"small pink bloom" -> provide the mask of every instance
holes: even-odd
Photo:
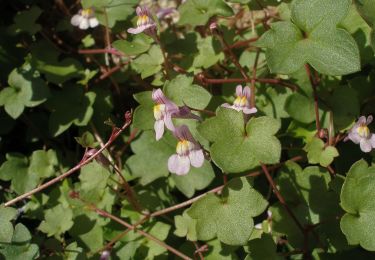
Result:
[[[175,137],[179,140],[176,147],[176,153],[171,156],[168,161],[168,168],[170,172],[179,175],[186,175],[190,169],[190,164],[194,167],[198,168],[202,166],[204,162],[204,156],[202,148],[198,142],[194,139],[186,125],[182,125],[181,127],[177,127],[174,132]]]
[[[355,143],[356,144],[360,144],[360,147],[363,152],[369,152],[373,149],[375,148],[375,136],[372,132],[371,134],[368,125],[373,121],[373,117],[371,115],[366,118],[365,116],[361,116],[354,126],[349,130],[348,135],[345,139],[346,142],[349,139]]]
[[[186,106],[179,107],[165,96],[161,89],[154,89],[152,95],[153,100],[156,104],[153,109],[155,121],[154,128],[156,135],[156,140],[160,140],[163,135],[164,131],[164,125],[170,130],[174,132],[175,128],[172,121],[172,117],[175,118],[191,119],[202,120],[199,116],[192,114],[189,108]]]
[[[143,32],[149,35],[155,35],[156,29],[156,24],[152,18],[150,13],[147,7],[145,6],[141,6],[143,7],[138,6],[136,9],[137,16],[138,14],[137,27],[135,28],[129,28],[127,31],[132,34],[138,34]]]
[[[232,106],[227,103],[223,104],[222,106],[224,107],[233,109],[237,111],[241,111],[246,114],[252,114],[257,112],[257,110],[255,107],[251,108],[250,104],[251,92],[249,87],[247,86],[243,88],[242,88],[241,84],[236,87],[236,96],[237,96]]]
[[[152,94],[152,98],[153,100],[156,104],[153,109],[155,121],[154,127],[156,135],[156,140],[160,140],[163,135],[164,131],[164,125],[170,130],[174,132],[175,128],[172,121],[172,115],[178,113],[179,109],[178,106],[171,101],[166,97],[165,96],[161,89],[154,89]]]

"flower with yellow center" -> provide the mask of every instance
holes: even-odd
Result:
[[[232,106],[226,103],[222,105],[224,107],[233,109],[237,111],[241,111],[245,114],[252,114],[257,112],[257,110],[255,107],[251,107],[250,104],[251,92],[249,87],[247,86],[243,88],[242,88],[241,84],[236,87],[236,96],[237,96]]]
[[[170,172],[179,175],[186,175],[190,170],[190,166],[198,168],[202,166],[204,162],[204,156],[203,151],[201,147],[195,140],[191,134],[187,126],[183,125],[180,127],[176,127],[174,133],[175,137],[179,140],[176,147],[176,153],[171,156],[168,161],[168,168]]]
[[[355,143],[360,145],[361,150],[364,152],[369,152],[373,149],[375,148],[375,134],[371,133],[368,127],[368,125],[372,122],[373,118],[373,117],[368,115],[367,120],[365,116],[361,116],[354,126],[349,130],[348,135],[345,139],[346,142],[349,139]]]
[[[136,12],[138,16],[137,23],[136,22],[137,26],[136,28],[129,28],[127,31],[132,34],[138,34],[142,32],[143,32],[150,35],[154,35],[156,32],[156,24],[152,18],[148,9],[144,6],[142,7],[138,6],[136,10]]]
[[[78,14],[74,15],[71,19],[71,24],[74,26],[78,26],[80,29],[85,30],[89,28],[93,28],[99,25],[99,22],[95,16],[94,11],[92,8],[87,8],[89,9],[84,9],[80,10]]]

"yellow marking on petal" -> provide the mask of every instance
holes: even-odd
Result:
[[[357,130],[358,135],[363,138],[368,138],[370,136],[370,132],[369,128],[365,125],[362,125],[358,127]]]
[[[246,96],[237,96],[237,97],[234,102],[234,105],[238,107],[245,107],[247,105],[247,101]]]
[[[149,22],[149,17],[146,15],[141,15],[143,16],[139,16],[137,20],[137,26],[140,26],[148,24],[150,21]]]
[[[163,115],[165,112],[165,104],[158,104],[153,107],[154,118],[157,120],[161,120]]]
[[[182,140],[178,142],[176,148],[176,153],[181,156],[186,155],[194,148],[194,144],[191,142],[187,140]]]
[[[87,18],[93,15],[94,13],[93,9],[89,8],[87,9],[83,9],[81,12],[81,14],[82,16]]]

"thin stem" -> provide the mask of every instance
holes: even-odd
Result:
[[[163,57],[164,61],[164,63],[166,74],[167,79],[171,78],[169,76],[169,68],[170,70],[169,62],[167,57],[167,53],[163,44],[162,44],[158,35],[156,35],[155,38],[156,41],[160,47]]]
[[[109,49],[94,49],[78,50],[78,53],[81,54],[101,54],[106,53],[115,55],[120,56],[126,56],[125,54],[117,50],[111,48]]]
[[[251,97],[250,104],[252,108],[255,107],[255,86],[257,70],[258,63],[260,52],[260,50],[258,50],[256,54],[256,55],[253,67],[251,82]]]
[[[83,159],[83,160],[74,167],[69,170],[63,174],[43,184],[36,188],[17,197],[3,204],[7,207],[12,205],[19,201],[29,197],[30,196],[41,191],[58,182],[64,179],[80,169],[82,167],[90,162],[99,155],[108,147],[109,147],[118,136],[131,124],[131,113],[127,111],[126,115],[126,119],[124,124],[120,129],[116,129],[112,134],[112,135],[105,145],[91,156]]]
[[[267,168],[264,164],[261,163],[261,166],[264,173],[268,181],[272,187],[275,194],[278,199],[282,205],[283,205],[287,212],[293,220],[304,236],[305,234],[305,230],[304,228],[292,211],[287,204],[284,198],[279,191]]]
[[[131,230],[132,230],[153,241],[166,249],[177,256],[180,257],[185,260],[192,260],[192,258],[191,258],[179,251],[163,242],[157,238],[146,232],[138,229],[135,229],[132,225],[121,219],[111,214],[110,213],[100,209],[93,205],[90,205],[93,210],[100,215],[108,218]]]
[[[314,100],[314,104],[316,121],[316,128],[318,133],[320,133],[321,128],[319,112],[318,100],[317,89],[317,84],[318,84],[315,80],[313,75],[312,74],[311,69],[309,64],[306,64],[305,67],[307,73],[310,80],[311,85],[313,89]]]

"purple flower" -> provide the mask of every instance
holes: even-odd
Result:
[[[161,89],[154,89],[152,95],[153,101],[157,104],[153,108],[154,116],[155,120],[154,128],[156,135],[156,140],[160,140],[163,135],[164,131],[164,124],[169,130],[174,131],[175,129],[172,121],[172,117],[175,118],[192,119],[201,120],[200,117],[192,113],[190,109],[186,106],[179,107],[165,96]]]
[[[168,161],[168,168],[170,172],[179,175],[186,175],[190,169],[190,164],[194,167],[198,168],[202,166],[204,162],[204,156],[202,148],[198,142],[194,139],[186,125],[181,126],[176,128],[174,132],[175,137],[179,140],[176,147],[176,153],[171,156]]]
[[[361,150],[366,153],[371,151],[375,146],[375,136],[372,132],[371,134],[368,125],[373,121],[373,117],[371,115],[367,117],[367,121],[365,116],[361,116],[357,122],[355,124],[349,131],[348,135],[345,139],[346,142],[349,139],[355,143],[360,145]]]
[[[145,6],[141,6],[143,7],[138,6],[136,9],[137,16],[138,14],[137,27],[135,28],[129,28],[127,31],[132,34],[138,34],[142,32],[144,32],[149,35],[154,35],[156,31],[156,24],[152,18],[150,13],[147,7]]]
[[[74,26],[78,26],[80,29],[85,30],[89,28],[93,28],[99,25],[99,21],[97,19],[94,14],[94,10],[91,8],[87,8],[89,9],[81,9],[78,14],[75,14],[71,19],[71,24]]]
[[[221,106],[228,108],[234,109],[237,111],[243,111],[243,113],[248,114],[252,114],[257,112],[257,110],[255,107],[251,108],[250,103],[251,92],[249,87],[247,86],[243,88],[242,88],[241,84],[236,87],[236,96],[237,96],[232,106],[227,103],[226,103]]]
[[[166,97],[165,96],[161,89],[154,89],[152,94],[152,98],[153,100],[156,104],[153,108],[154,115],[155,121],[154,127],[156,135],[156,140],[160,140],[163,135],[164,131],[164,125],[170,130],[174,132],[175,128],[172,121],[172,115],[178,113],[179,110],[178,106],[171,101]]]

